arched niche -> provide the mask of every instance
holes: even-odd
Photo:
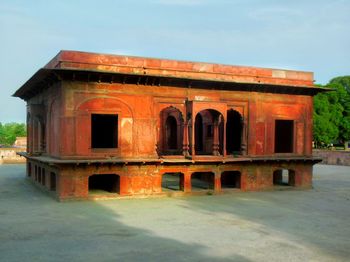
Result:
[[[161,110],[160,115],[160,127],[159,142],[158,142],[160,154],[165,155],[178,155],[182,154],[182,146],[183,136],[184,120],[181,111],[175,107],[171,106]]]
[[[223,154],[224,123],[224,119],[223,115],[219,112],[213,109],[206,109],[197,113],[195,118],[194,129],[194,147],[196,155],[218,155]]]

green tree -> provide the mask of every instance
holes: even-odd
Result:
[[[339,129],[339,135],[338,137],[339,141],[343,142],[344,144],[344,148],[347,149],[348,147],[348,142],[350,139],[350,76],[344,76],[340,77],[336,77],[330,81],[330,85],[338,90],[341,96],[339,101],[343,108],[342,115],[342,121],[340,122]]]
[[[337,96],[333,94],[332,97],[327,93],[321,93],[314,97],[314,140],[317,147],[323,144],[327,145],[337,138],[339,134],[339,130],[338,126],[341,118],[341,113],[342,109],[341,105],[337,103],[332,105],[330,101],[331,99],[334,103],[334,100],[337,100]]]
[[[326,87],[331,89],[334,91],[317,94],[314,98],[314,140],[317,147],[323,144],[326,145],[336,140],[344,143],[344,147],[347,148],[347,143],[350,139],[350,76],[346,76],[344,77],[339,77],[332,79]]]
[[[0,121],[0,145],[9,146],[13,145],[16,139],[16,137],[22,136],[26,136],[26,125],[22,123],[10,123],[2,124]]]

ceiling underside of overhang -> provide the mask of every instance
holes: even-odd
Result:
[[[27,101],[32,97],[42,92],[57,82],[62,81],[75,81],[80,82],[103,83],[112,84],[117,83],[139,85],[147,87],[158,86],[169,86],[183,88],[203,89],[212,90],[226,90],[252,92],[272,93],[279,94],[306,95],[312,96],[320,92],[329,91],[329,89],[316,87],[279,85],[252,83],[243,83],[224,81],[214,81],[197,79],[168,77],[153,75],[127,74],[96,71],[88,70],[56,69],[40,69],[37,73],[32,76],[24,85],[13,94],[13,96],[22,98]]]

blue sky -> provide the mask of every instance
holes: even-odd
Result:
[[[30,0],[0,0],[0,122],[25,122],[25,102],[11,96],[24,82],[61,50],[74,50],[197,61],[313,71],[317,83],[325,84],[333,77],[350,74],[350,0],[295,0],[291,1],[273,0],[132,0],[125,1],[111,0],[62,0],[58,1]]]

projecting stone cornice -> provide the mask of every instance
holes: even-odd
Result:
[[[209,63],[184,61],[130,56],[101,54],[75,51],[61,51],[43,68],[50,69],[64,69],[87,70],[136,75],[143,75],[165,77],[228,82],[279,85],[303,86],[314,87],[313,76],[312,72],[278,69],[228,65]]]
[[[169,86],[187,88],[191,88],[217,90],[225,90],[268,93],[303,95],[314,95],[320,92],[329,91],[329,89],[319,87],[299,86],[273,84],[251,83],[247,83],[223,80],[208,80],[192,78],[175,77],[144,74],[119,73],[107,71],[87,69],[68,69],[58,68],[54,69],[42,68],[35,74],[12,95],[27,100],[51,86],[55,83],[61,81],[66,81],[87,82],[113,84],[116,83],[137,85],[150,86]]]

